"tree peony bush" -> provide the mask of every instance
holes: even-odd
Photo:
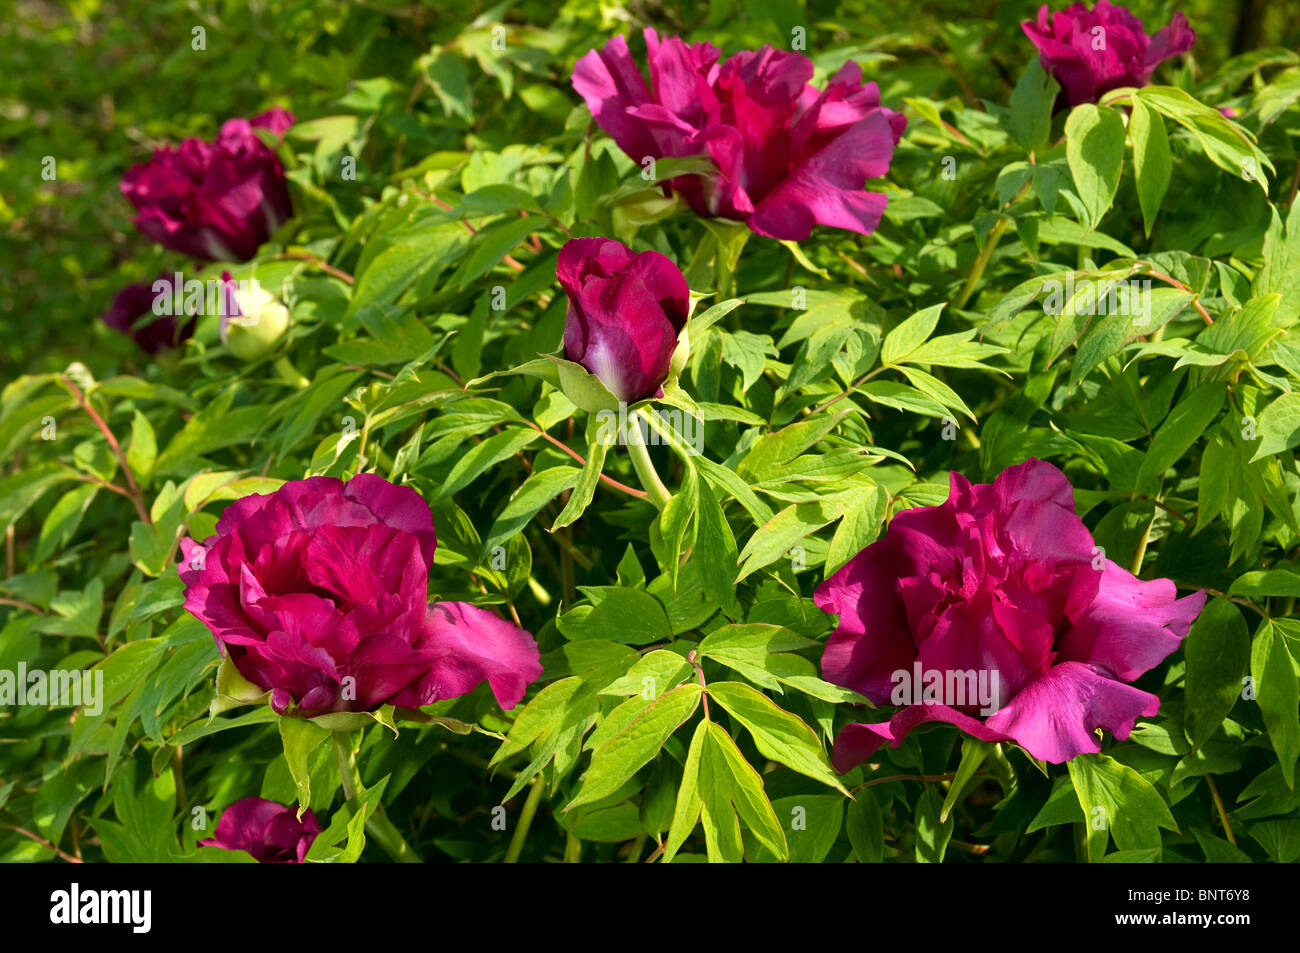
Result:
[[[0,193],[3,348],[0,497],[0,860],[67,863],[678,862],[1290,862],[1300,859],[1300,469],[1300,62],[1297,6],[1051,4],[627,5],[234,4],[150,6],[112,0],[87,6],[19,5],[0,31],[5,188]]]

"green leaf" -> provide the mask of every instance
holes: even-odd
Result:
[[[1046,145],[1051,129],[1051,121],[1054,104],[1060,88],[1058,82],[1043,69],[1037,58],[1030,58],[1029,65],[1021,76],[1010,96],[1010,108],[1007,118],[1007,127],[1012,139],[1028,152],[1036,152]]]
[[[101,841],[105,856],[112,863],[160,862],[168,860],[177,847],[173,815],[176,801],[174,776],[169,770],[154,777],[147,777],[137,790],[136,785],[137,772],[129,762],[113,779],[113,806],[117,822],[98,817],[92,824]]]
[[[760,849],[781,861],[788,857],[785,835],[763,788],[762,779],[744,759],[734,742],[720,726],[706,719],[698,724],[691,741],[664,851],[663,862],[671,862],[698,821],[703,826],[709,860],[717,862],[740,862],[745,855],[740,830],[742,821]]]
[[[133,417],[131,441],[126,453],[126,461],[140,485],[147,485],[157,454],[157,448],[154,430],[147,418],[137,408]]]
[[[332,733],[304,719],[281,716],[279,720],[279,732],[282,740],[284,755],[297,790],[299,803],[298,817],[311,805],[311,793],[309,760],[311,755],[330,738]]]
[[[957,770],[942,805],[939,816],[939,823],[946,822],[953,807],[959,799],[967,785],[993,749],[993,744],[970,737],[965,737],[962,741],[962,756]]]
[[[357,795],[340,806],[332,815],[330,825],[316,837],[306,855],[305,863],[354,863],[359,860],[365,844],[365,823],[379,806],[390,777],[386,777],[370,787],[362,789]]]
[[[1300,302],[1300,204],[1293,201],[1284,226],[1277,210],[1273,210],[1263,246],[1264,267],[1257,272],[1251,287],[1252,294],[1263,294],[1276,293],[1282,296],[1282,313],[1294,314]]]
[[[1218,414],[1227,393],[1222,383],[1210,382],[1198,387],[1180,401],[1157,431],[1151,442],[1138,473],[1137,484],[1139,489],[1154,485],[1168,469],[1178,461],[1206,431]]]
[[[471,241],[470,248],[458,269],[449,280],[450,287],[463,288],[501,262],[505,256],[538,228],[537,218],[523,218],[508,218],[500,220],[479,231]]]
[[[733,582],[738,566],[737,546],[732,530],[712,489],[705,481],[698,483],[698,503],[696,540],[692,555],[699,565],[704,591],[711,603],[719,607],[728,618],[738,618],[739,610],[736,589]]]
[[[701,817],[702,802],[699,793],[700,770],[705,746],[707,742],[710,722],[701,719],[693,735],[684,765],[682,781],[679,787],[663,856],[663,863],[670,863]]]
[[[99,490],[97,485],[87,484],[68,491],[51,508],[42,525],[34,559],[38,563],[42,563],[54,552],[67,544],[75,534],[87,509]]]
[[[1248,572],[1237,578],[1229,588],[1229,595],[1248,597],[1300,597],[1300,574],[1290,569],[1280,569],[1260,570]]]
[[[795,651],[817,644],[788,628],[770,623],[748,623],[723,626],[706,636],[698,645],[698,652],[703,656],[722,661],[742,659],[758,665],[769,653]]]
[[[641,645],[673,638],[673,631],[663,605],[652,595],[645,591],[618,587],[594,587],[579,587],[593,605],[579,605],[560,616],[556,624],[562,634],[569,640],[592,639],[603,639],[628,645]]]
[[[588,442],[587,458],[566,504],[551,528],[551,532],[570,525],[578,520],[590,504],[594,496],[610,445],[596,438]]]
[[[914,822],[916,835],[915,846],[916,863],[941,863],[951,838],[955,824],[954,819],[950,817],[945,820],[940,820],[940,805],[938,796],[931,785],[926,785],[916,807]]]
[[[806,776],[832,787],[846,795],[847,791],[837,777],[816,733],[800,718],[782,709],[762,693],[742,682],[710,682],[707,688],[708,696],[715,700],[750,732],[757,748],[762,755]]]
[[[941,303],[924,309],[912,315],[889,332],[884,339],[881,350],[880,361],[883,366],[897,364],[919,348],[927,340],[937,324],[944,305]]]
[[[788,859],[788,849],[784,833],[764,789],[761,777],[746,761],[731,737],[716,723],[707,721],[708,743],[701,759],[699,783],[702,799],[700,813],[710,860],[740,861],[743,855],[741,836],[742,829],[751,835],[759,846],[782,861]]]
[[[672,651],[659,649],[649,652],[630,668],[626,674],[600,690],[600,695],[640,695],[650,702],[676,686],[691,673],[691,666],[684,657]]]
[[[1133,145],[1135,179],[1143,218],[1145,234],[1148,236],[1169,184],[1172,170],[1172,161],[1164,123],[1159,114],[1151,111],[1138,99],[1134,99],[1128,129]]]
[[[752,682],[770,690],[781,691],[781,684],[789,677],[784,671],[780,677],[775,672],[773,663],[780,659],[798,658],[777,653],[806,647],[813,644],[791,630],[777,625],[762,623],[722,626],[699,643],[698,650],[703,657],[711,658],[738,672]],[[811,693],[818,694],[814,688]]]
[[[50,601],[51,614],[45,616],[35,625],[38,631],[61,635],[74,636],[98,637],[100,620],[103,613],[103,580],[96,577],[82,590],[66,590],[61,592]]]
[[[1290,392],[1281,394],[1260,412],[1258,423],[1258,435],[1261,441],[1252,458],[1252,462],[1271,455],[1285,453],[1300,444],[1300,393]]]
[[[1059,778],[1042,807],[1024,829],[1027,834],[1051,827],[1084,822],[1085,818],[1073,785],[1064,778]]]
[[[1256,182],[1266,194],[1269,187],[1264,169],[1273,170],[1272,163],[1258,148],[1242,128],[1226,118],[1215,108],[1201,102],[1182,89],[1165,86],[1149,86],[1135,90],[1132,98],[1180,124],[1191,132],[1212,162],[1232,175]]]
[[[1209,601],[1193,624],[1183,644],[1186,661],[1185,718],[1188,738],[1194,748],[1199,748],[1215,733],[1234,705],[1242,689],[1242,678],[1250,664],[1250,639],[1246,622],[1238,608],[1229,600],[1219,597]]]
[[[209,717],[213,718],[224,711],[240,706],[268,702],[271,693],[254,684],[242,675],[227,655],[221,662],[218,668],[215,683],[214,694],[209,707]]]
[[[1221,838],[1200,830],[1193,830],[1192,832],[1205,855],[1207,861],[1211,863],[1251,863],[1251,858],[1238,847]]]
[[[1085,816],[1090,857],[1100,857],[1109,833],[1121,851],[1161,848],[1160,828],[1178,831],[1177,826],[1164,799],[1144,777],[1131,767],[1102,754],[1080,754],[1068,763],[1069,775]]]
[[[1067,158],[1078,196],[1082,201],[1088,217],[1086,224],[1089,231],[1095,229],[1113,202],[1120,179],[1126,134],[1123,117],[1117,109],[1085,103],[1074,108],[1065,122]]]
[[[772,802],[772,808],[784,831],[789,853],[788,860],[792,863],[820,863],[825,861],[840,834],[843,824],[845,799],[834,795],[808,795],[804,794],[780,798]],[[755,850],[755,860],[774,860],[774,856],[763,850]]]
[[[188,420],[157,458],[153,470],[155,474],[166,474],[193,458],[233,444],[249,442],[267,424],[268,408],[262,405],[231,408],[238,386],[230,386]]]
[[[826,414],[788,425],[780,430],[760,437],[739,465],[738,471],[743,478],[762,479],[773,468],[787,464],[817,443],[839,424],[846,414]],[[713,471],[707,467],[704,474],[709,477]]]
[[[752,573],[772,563],[786,555],[794,545],[807,536],[833,521],[841,514],[832,503],[818,500],[788,506],[756,531],[740,553],[740,570],[734,581],[738,583]]]
[[[584,687],[582,677],[570,676],[547,685],[517,714],[506,740],[492,757],[489,764],[494,766],[509,757],[520,752],[558,726],[571,706],[573,700]]]
[[[512,457],[537,439],[539,434],[531,428],[511,428],[495,434],[474,445],[457,459],[434,498],[447,499],[470,484],[490,468]]]
[[[827,552],[824,577],[828,578],[877,538],[883,525],[888,505],[888,495],[882,487],[872,485],[861,488],[852,495],[844,509],[844,515],[832,539]]]
[[[1300,857],[1300,819],[1288,818],[1257,823],[1251,826],[1247,832],[1252,838],[1264,848],[1270,859],[1277,863],[1290,864]]]
[[[1300,755],[1300,716],[1298,710],[1300,695],[1295,663],[1284,634],[1266,619],[1257,632],[1251,649],[1250,664],[1256,697],[1269,738],[1278,757],[1282,776],[1289,788],[1295,789],[1296,760]]]
[[[523,530],[538,512],[551,500],[576,484],[582,471],[575,467],[567,466],[558,466],[540,470],[535,470],[512,495],[506,505],[493,522],[483,542],[483,554],[489,554],[492,549]]]
[[[611,795],[618,790],[641,768],[653,759],[670,735],[687,720],[699,704],[701,689],[697,683],[691,683],[672,690],[654,700],[626,727],[595,750],[579,791],[566,807],[566,811]]]
[[[847,810],[847,832],[854,852],[860,863],[881,863],[884,855],[884,838],[883,817],[880,805],[872,791],[864,788],[857,791]]]

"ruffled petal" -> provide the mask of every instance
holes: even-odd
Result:
[[[1101,746],[1095,729],[1107,729],[1119,740],[1127,739],[1138,716],[1154,716],[1159,711],[1159,699],[1154,695],[1110,678],[1079,662],[1065,662],[1024,688],[1007,706],[986,720],[984,728],[1013,740],[1036,758],[1052,763],[1063,763],[1080,754],[1098,752]]]
[[[1157,665],[1177,649],[1206,602],[1206,592],[1199,591],[1179,599],[1173,581],[1166,579],[1144,581],[1107,559],[1096,597],[1081,618],[1064,636],[1059,645],[1061,658],[1093,665],[1124,681],[1132,681]]]
[[[522,698],[528,685],[542,675],[540,656],[535,640],[529,633],[481,608],[462,602],[439,602],[429,609],[419,648],[432,654],[434,659],[426,675],[416,684],[393,697],[392,702],[398,706],[415,707],[466,694],[486,680],[501,707],[507,711],[516,706]]]

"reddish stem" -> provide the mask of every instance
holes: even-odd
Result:
[[[65,375],[61,379],[84,411],[88,414],[104,436],[111,450],[121,465],[127,485],[127,490],[141,520],[152,527],[152,521],[144,504],[142,494],[134,479],[130,468],[117,440],[104,420],[95,410],[87,398],[70,378]]]
[[[526,422],[536,431],[555,446],[568,454],[582,465],[586,465],[586,459],[582,456],[532,422]],[[602,473],[599,479],[614,488],[639,499],[648,499],[648,494],[643,491],[633,488],[611,478]]]
[[[322,259],[309,253],[295,252],[285,252],[275,256],[276,259],[305,261],[311,263],[320,270],[345,282],[350,285],[355,283],[354,277],[347,273],[330,265]]]

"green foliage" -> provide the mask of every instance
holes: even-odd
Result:
[[[1231,12],[1204,1],[1187,10],[1200,35],[1193,62],[1163,66],[1155,84],[1054,114],[1057,90],[1014,25],[1037,6],[939,3],[920,13],[852,3],[670,5],[401,3],[272,3],[7,5],[1,8],[0,170],[0,309],[12,317],[0,332],[0,527],[7,532],[0,592],[0,667],[102,672],[102,706],[0,707],[0,860],[247,861],[198,844],[230,802],[255,794],[316,811],[324,825],[309,862],[382,861],[392,827],[426,860],[899,861],[1291,861],[1300,855],[1300,615],[1300,469],[1300,203],[1295,201],[1300,104],[1294,3],[1268,9],[1269,49],[1229,50]],[[846,722],[880,718],[857,693],[822,680],[818,661],[833,624],[812,593],[906,509],[943,502],[950,470],[982,483],[1031,456],[1062,467],[1100,550],[1133,573],[1213,594],[1182,647],[1137,684],[1161,697],[1160,714],[1063,767],[930,727],[842,776],[830,764],[832,740]],[[186,611],[177,566],[182,538],[208,537],[227,502],[311,475],[348,477],[365,470],[413,487],[432,507],[439,542],[429,596],[476,602],[537,635],[545,672],[515,711],[502,712],[487,687],[416,713],[385,711],[346,725],[357,777],[325,725],[275,716]],[[597,128],[567,81],[575,59],[626,27],[625,18],[726,50],[790,44],[790,28],[805,24],[818,84],[853,59],[909,123],[881,189],[890,201],[875,235],[820,228],[803,243],[776,242],[670,202]],[[297,214],[245,267],[292,311],[292,329],[265,358],[239,360],[207,319],[183,348],[151,358],[96,320],[121,285],[193,266],[135,233],[117,181],[152,149],[275,104],[298,114],[282,151]],[[559,357],[566,305],[554,264],[567,238],[604,234],[673,258],[699,296],[645,452],[671,496],[659,510],[628,447],[600,439],[597,413],[612,403],[599,379]],[[691,158],[660,162],[660,179],[705,167]],[[43,156],[55,157],[58,179],[41,179]],[[1151,24],[1165,5],[1136,4]]]

